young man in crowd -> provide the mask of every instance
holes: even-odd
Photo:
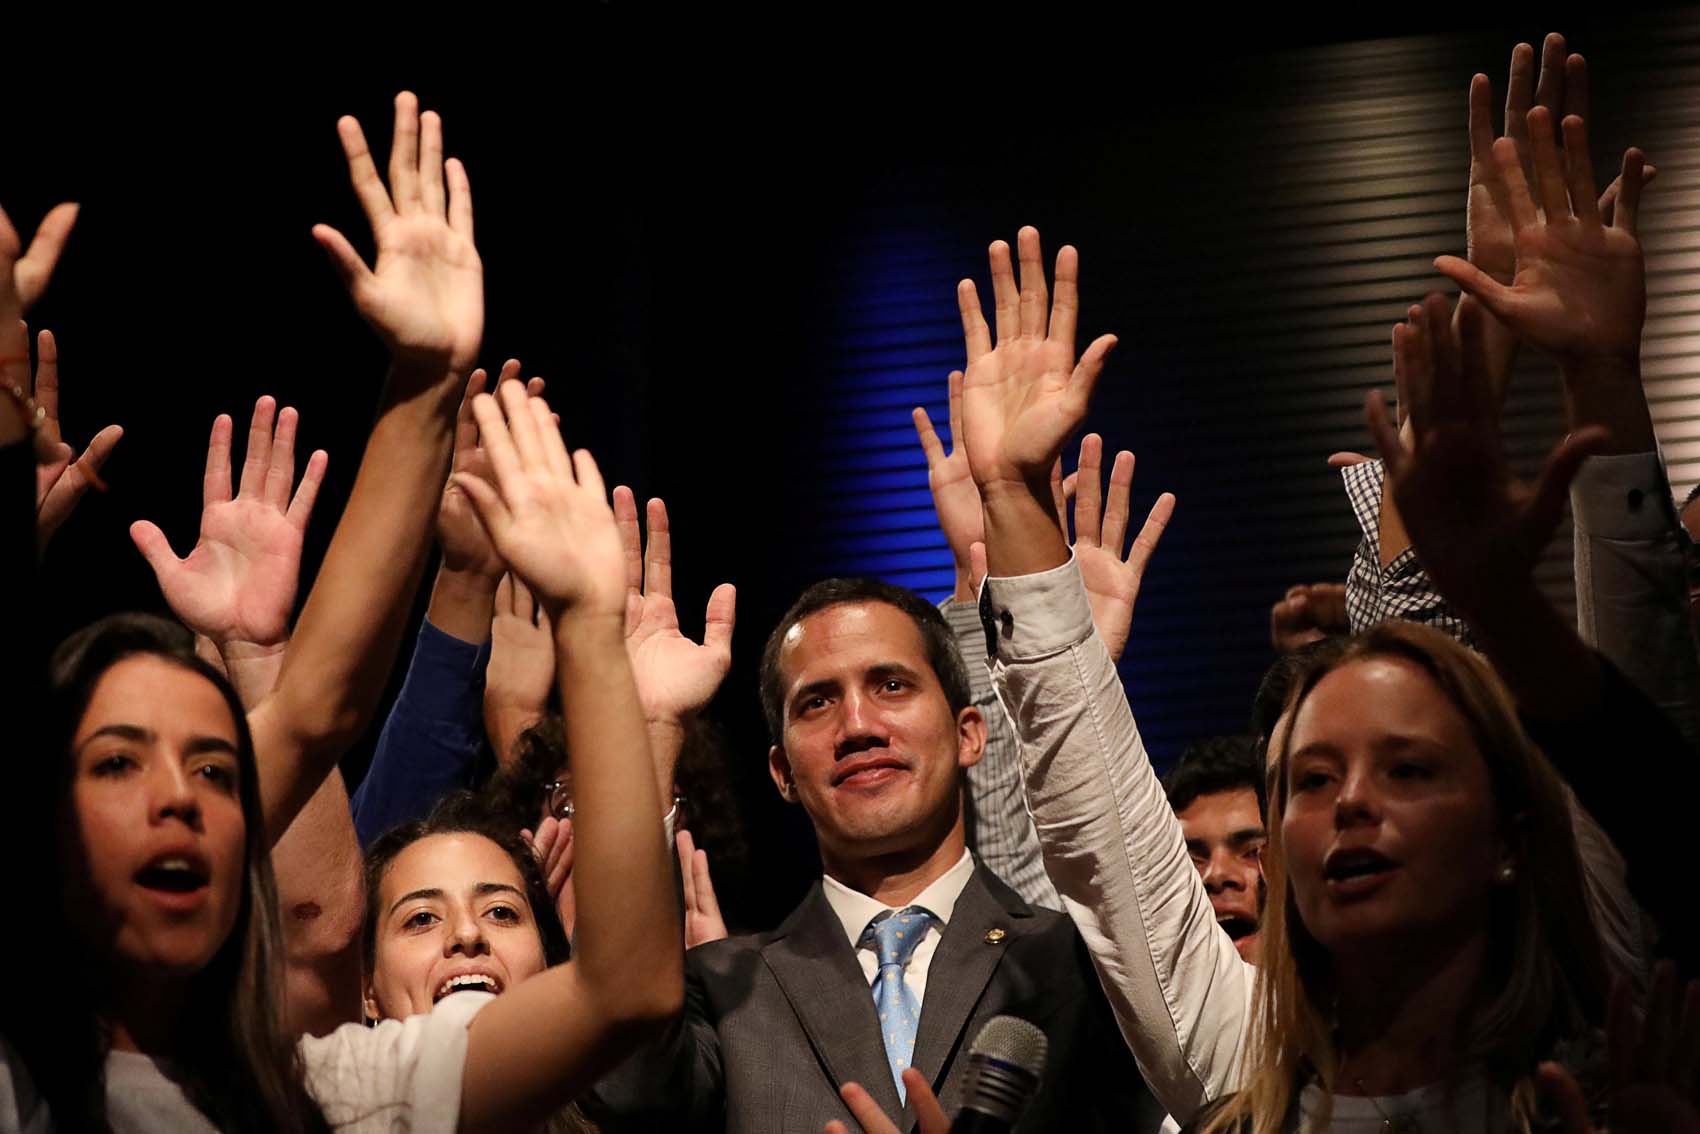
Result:
[[[1234,942],[1240,957],[1256,964],[1264,900],[1264,883],[1260,857],[1267,838],[1264,822],[1266,793],[1262,746],[1255,737],[1223,735],[1192,744],[1163,779],[1163,787],[1181,827],[1188,854],[1202,878],[1218,922]]]

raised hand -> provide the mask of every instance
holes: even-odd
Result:
[[[77,218],[81,206],[74,203],[63,203],[50,210],[40,223],[27,250],[13,264],[13,276],[22,312],[27,312],[44,292]]]
[[[1409,322],[1394,329],[1394,344],[1409,390],[1413,444],[1407,448],[1392,425],[1380,391],[1371,391],[1365,411],[1385,465],[1391,491],[1419,557],[1448,601],[1470,619],[1492,605],[1497,597],[1527,586],[1534,564],[1559,523],[1568,485],[1583,460],[1604,442],[1604,431],[1594,428],[1569,435],[1554,451],[1533,488],[1513,478],[1504,456],[1491,394],[1481,376],[1481,313],[1464,310],[1453,328],[1449,303],[1437,293],[1409,311]]]
[[[358,309],[398,359],[433,370],[465,373],[472,368],[483,332],[482,263],[473,243],[473,216],[468,175],[458,159],[443,159],[442,119],[434,112],[419,113],[417,98],[408,91],[396,95],[388,190],[382,183],[359,122],[345,115],[337,124],[355,190],[372,229],[376,245],[376,265],[370,269],[345,236],[328,225],[315,225],[313,235],[330,257]]]
[[[647,505],[647,539],[641,548],[635,497],[624,485],[614,491],[614,513],[619,526],[626,582],[626,644],[647,721],[676,725],[705,708],[730,668],[736,592],[730,583],[720,584],[711,594],[707,606],[703,641],[699,644],[682,635],[672,594],[670,527],[664,502],[653,498]]]
[[[100,486],[99,470],[122,437],[123,431],[119,425],[110,425],[97,432],[80,457],[72,461],[74,450],[64,442],[59,417],[59,378],[56,340],[50,331],[42,330],[37,339],[37,366],[32,393],[40,412],[37,444],[52,448],[51,460],[37,465],[37,546],[40,551],[90,487]]]
[[[969,547],[985,538],[980,495],[969,467],[966,448],[961,444],[963,372],[951,371],[948,381],[949,426],[952,444],[951,452],[947,455],[926,410],[918,406],[911,412],[918,436],[927,460],[929,485],[941,528],[955,561],[957,584],[954,597],[959,601],[971,601],[974,593],[966,587],[969,573]]]
[[[1289,653],[1305,645],[1329,636],[1349,634],[1350,627],[1345,605],[1345,585],[1337,583],[1294,584],[1271,608],[1271,644],[1276,653]]]
[[[1618,1134],[1700,1134],[1700,982],[1690,982],[1680,996],[1674,965],[1662,961],[1656,971],[1652,995],[1647,999],[1645,1020],[1638,1023],[1628,988],[1620,981],[1614,986],[1607,1020],[1607,1035],[1612,1067],[1612,1090],[1609,1104],[1610,1130]],[[1563,1134],[1593,1134],[1588,1103],[1577,1081],[1559,1063],[1545,1063],[1538,1069],[1537,1082]]]
[[[184,624],[222,649],[235,641],[268,648],[286,642],[298,580],[303,538],[329,458],[323,450],[312,453],[298,487],[294,487],[294,447],[298,416],[292,407],[276,412],[274,399],[266,395],[255,404],[239,485],[233,497],[231,477],[232,420],[227,414],[216,417],[209,442],[203,486],[203,507],[198,542],[186,558],[178,559],[161,529],[149,521],[137,521],[130,529],[133,541],[153,570],[168,604]]]
[[[1161,494],[1125,555],[1122,550],[1126,534],[1135,457],[1130,451],[1119,452],[1112,468],[1108,498],[1101,499],[1102,438],[1093,432],[1082,439],[1074,489],[1075,554],[1091,606],[1094,625],[1113,659],[1119,659],[1124,651],[1144,569],[1154,553],[1174,510],[1176,499],[1170,492]]]
[[[709,942],[727,938],[729,934],[719,908],[710,873],[707,853],[696,848],[689,830],[680,830],[675,837],[684,895],[684,936],[686,949]]]
[[[548,816],[539,825],[535,833],[528,829],[522,830],[521,835],[530,843],[539,863],[549,895],[555,902],[557,913],[569,938],[573,933],[576,917],[576,904],[571,875],[574,862],[575,841],[572,821]]]
[[[499,555],[530,589],[558,627],[562,614],[624,620],[626,597],[625,570],[620,536],[599,469],[587,450],[568,453],[546,401],[530,397],[517,381],[501,384],[495,397],[480,393],[472,408],[490,461],[494,484],[462,471],[453,476],[472,501]]]
[[[505,764],[514,757],[514,744],[522,732],[543,717],[556,674],[554,641],[548,618],[537,610],[533,597],[525,585],[507,574],[498,587],[490,629],[491,649],[486,671],[483,711],[486,728],[499,762]]]
[[[1557,151],[1549,108],[1538,105],[1527,113],[1534,196],[1515,142],[1505,137],[1493,143],[1493,181],[1503,196],[1515,243],[1517,269],[1509,286],[1459,257],[1441,256],[1435,264],[1522,338],[1567,365],[1602,359],[1630,365],[1636,363],[1645,313],[1645,268],[1635,229],[1644,175],[1641,151],[1632,148],[1624,155],[1620,193],[1610,224],[1604,223],[1598,206],[1583,119],[1570,114],[1561,123],[1568,161]]]
[[[1100,336],[1076,361],[1075,338],[1078,309],[1078,253],[1070,246],[1063,246],[1056,260],[1054,301],[1047,293],[1038,230],[1025,226],[1018,235],[1021,278],[1018,285],[1005,241],[993,242],[989,252],[995,304],[995,340],[987,326],[973,280],[962,280],[957,291],[969,362],[963,378],[962,423],[970,471],[983,493],[1011,488],[1024,489],[1045,499],[1047,478],[1067,438],[1084,419],[1088,398],[1117,339],[1112,335]]]
[[[493,547],[468,498],[451,476],[445,487],[437,518],[437,533],[442,552],[443,570],[490,580],[500,579],[506,568]],[[452,472],[464,472],[485,480],[490,478],[489,460],[479,443],[478,427],[472,411],[473,400],[486,389],[488,374],[483,368],[476,368],[469,377],[457,417]],[[522,365],[514,358],[503,363],[497,384],[518,379]],[[526,385],[530,396],[542,396],[545,380],[533,377]]]

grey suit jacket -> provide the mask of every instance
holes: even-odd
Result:
[[[683,1015],[662,1041],[635,1057],[601,1082],[584,1107],[605,1131],[723,1131],[732,1134],[818,1134],[831,1118],[859,1128],[836,1092],[844,1082],[858,1081],[906,1131],[915,1127],[913,1112],[898,1105],[868,982],[818,882],[785,923],[773,932],[710,943],[687,952],[687,993]],[[1154,1131],[1162,1118],[1117,1030],[1080,937],[1066,916],[1033,908],[980,865],[963,890],[930,964],[914,1056],[914,1066],[929,1078],[949,1114],[961,1105],[967,1051],[983,1023],[999,1014],[1019,1015],[1043,1029],[1050,1042],[1046,1079],[1019,1131]]]

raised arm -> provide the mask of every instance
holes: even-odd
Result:
[[[272,694],[288,642],[304,535],[328,460],[323,450],[311,454],[298,487],[294,486],[296,410],[278,409],[270,396],[261,398],[253,411],[238,487],[232,491],[232,420],[221,414],[213,423],[203,482],[203,509],[197,543],[186,558],[177,558],[160,528],[145,520],[132,524],[131,536],[149,564],[173,613],[208,646],[248,708]],[[362,971],[360,945],[365,901],[361,858],[350,817],[348,798],[340,772],[334,767],[276,844],[272,855],[285,940],[287,1025],[293,1033],[323,1034],[358,1017]]]
[[[1019,234],[1021,275],[1018,288],[1006,243],[991,246],[991,269],[996,299],[996,339],[985,322],[973,282],[963,281],[959,296],[969,360],[964,386],[964,428],[970,465],[981,489],[990,573],[984,586],[989,632],[997,640],[994,679],[1020,737],[1026,791],[1050,875],[1086,942],[1122,1032],[1159,1101],[1179,1120],[1236,1087],[1253,979],[1216,917],[1146,753],[1108,649],[1093,626],[1090,600],[1065,543],[1046,479],[1069,433],[1078,427],[1113,338],[1103,335],[1076,361],[1074,342],[1078,303],[1078,256],[1067,246],[1058,254],[1054,303],[1047,298],[1037,232],[1029,228]],[[1166,511],[1149,518],[1137,544],[1153,545]]]
[[[694,643],[682,634],[672,594],[671,530],[665,503],[658,498],[648,501],[646,538],[640,551],[635,498],[623,486],[614,491],[614,510],[621,537],[626,586],[626,644],[646,721],[660,807],[664,815],[673,808],[675,772],[688,721],[708,705],[730,668],[736,592],[731,583],[722,583],[711,593],[706,610],[703,642]]]
[[[1516,275],[1507,283],[1450,256],[1436,264],[1521,337],[1559,362],[1570,430],[1604,429],[1605,445],[1573,483],[1579,622],[1583,633],[1668,713],[1690,742],[1700,741],[1700,665],[1687,615],[1686,545],[1660,461],[1640,374],[1639,353],[1646,308],[1644,259],[1636,231],[1646,167],[1639,150],[1626,152],[1609,209],[1596,202],[1584,120],[1573,113],[1562,120],[1563,149],[1554,145],[1555,115],[1541,105],[1528,112],[1531,159],[1524,163],[1508,141],[1494,143],[1494,179],[1511,218],[1517,249]],[[1570,56],[1571,69],[1585,75],[1580,56]]]
[[[52,333],[44,328],[37,337],[37,364],[33,393],[41,414],[39,430],[45,443],[51,444],[58,450],[51,461],[38,465],[36,479],[36,543],[38,555],[90,487],[100,486],[99,471],[121,438],[124,430],[118,425],[108,425],[96,433],[82,453],[73,460],[74,450],[64,442],[59,416],[60,396],[59,360],[57,343]]]
[[[1643,774],[1661,783],[1661,800],[1696,782],[1693,756],[1671,732],[1666,740],[1636,726],[1633,711],[1610,698],[1613,671],[1594,654],[1540,591],[1532,570],[1559,521],[1568,484],[1587,455],[1606,442],[1598,426],[1571,435],[1554,451],[1534,486],[1522,484],[1508,470],[1492,406],[1474,368],[1481,364],[1480,318],[1467,311],[1454,330],[1449,302],[1432,294],[1395,333],[1411,391],[1412,444],[1405,445],[1389,421],[1378,391],[1366,407],[1392,486],[1419,554],[1450,603],[1468,620],[1482,649],[1518,700],[1526,719],[1564,722],[1563,731],[1608,738],[1580,760],[1567,745],[1542,744],[1573,789],[1572,819],[1583,854],[1584,882],[1602,939],[1614,967],[1633,982],[1644,979],[1648,958],[1627,888],[1650,869],[1659,874],[1663,855],[1647,856],[1647,799],[1637,795],[1635,817],[1627,824],[1617,799],[1625,776],[1635,779],[1634,761],[1645,761]],[[1598,817],[1610,841],[1601,837],[1588,813]],[[1662,724],[1658,712],[1644,702],[1647,714]],[[1602,756],[1609,757],[1610,771],[1602,775]]]
[[[668,848],[662,836],[643,713],[624,638],[627,596],[620,535],[596,463],[583,449],[569,456],[546,406],[510,385],[474,404],[498,488],[458,473],[502,556],[543,604],[555,631],[557,663],[569,758],[574,769],[575,841],[583,846],[574,872],[579,919],[574,960],[541,973],[492,1001],[472,1021],[465,1067],[460,1129],[520,1129],[543,1120],[616,1064],[681,1007],[683,993],[681,931]]]
[[[465,171],[456,159],[443,160],[441,120],[431,111],[421,116],[412,93],[397,95],[388,192],[384,189],[357,121],[345,117],[337,123],[355,189],[374,231],[378,258],[369,269],[344,236],[323,224],[313,230],[348,287],[357,308],[391,349],[391,365],[379,412],[348,502],[288,648],[275,692],[250,717],[261,768],[261,786],[268,827],[277,836],[318,788],[341,753],[365,728],[383,689],[426,558],[438,496],[452,453],[455,409],[479,345],[483,324],[482,268],[472,240],[472,206]]]

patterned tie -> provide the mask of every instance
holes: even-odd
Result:
[[[911,906],[899,910],[883,912],[871,921],[860,940],[865,945],[871,938],[878,957],[879,969],[871,990],[880,1021],[883,1038],[899,1100],[906,1100],[906,1092],[901,1076],[903,1069],[911,1064],[916,1038],[920,1006],[904,979],[904,973],[911,956],[926,934],[934,915],[921,907]]]

